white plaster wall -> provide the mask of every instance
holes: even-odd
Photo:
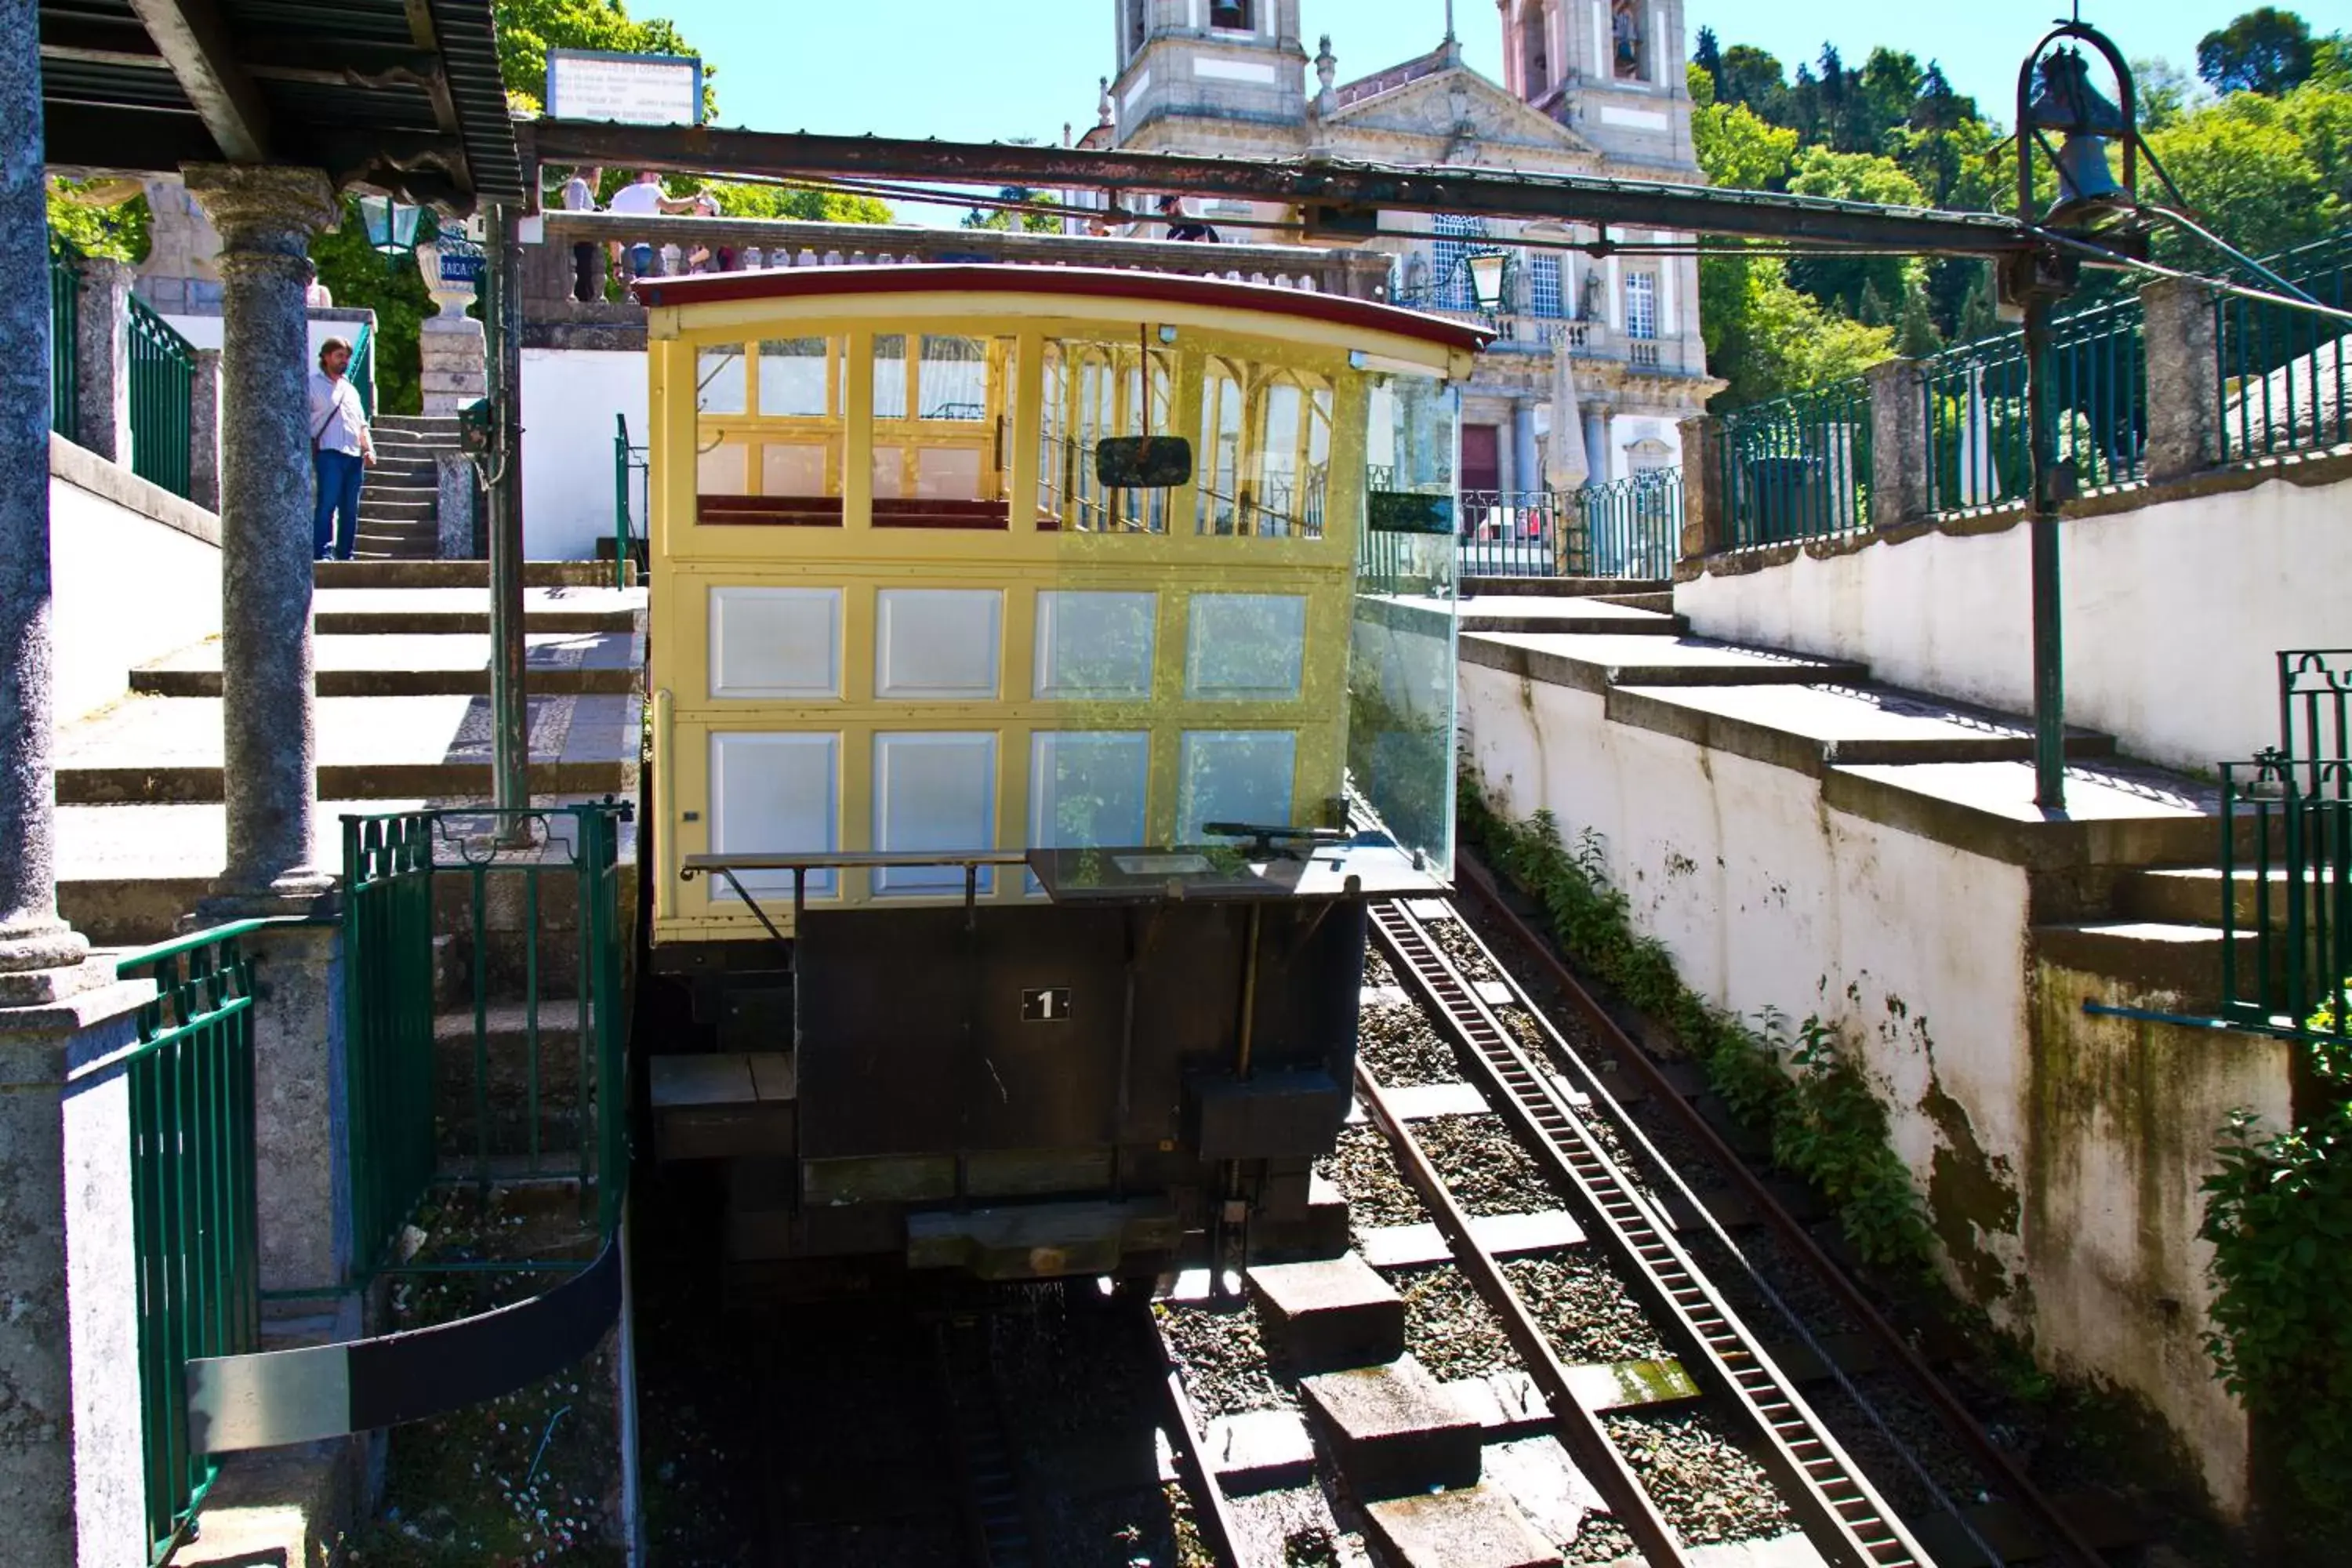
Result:
[[[2137,510],[2066,521],[2061,528],[2068,721],[2116,735],[2127,753],[2174,766],[2210,771],[2217,762],[2243,758],[2276,740],[2276,650],[2344,646],[2352,623],[2336,595],[2315,585],[2352,580],[2352,481],[2316,487],[2273,480],[2250,490],[2168,500]],[[2021,714],[2032,710],[2029,529],[2021,524],[1998,533],[1958,537],[1935,533],[1819,560],[1809,556],[1746,574],[1706,575],[1676,587],[1676,605],[1699,634],[1867,662],[1881,680]]]
[[[523,505],[526,555],[532,560],[589,559],[595,556],[598,540],[611,537],[614,529],[615,415],[625,415],[633,442],[643,446],[648,430],[649,388],[646,356],[641,352],[525,349],[522,355]]]
[[[125,694],[130,669],[220,634],[222,616],[219,548],[164,525],[58,477],[50,479],[50,542],[56,718],[63,725]]]
[[[2223,1510],[2244,1504],[2245,1420],[2202,1359],[2205,1249],[2195,1239],[2212,1138],[2233,1104],[2254,1104],[2276,1123],[2286,1115],[2284,1057],[2264,1047],[2231,1051],[2206,1034],[2090,1023],[2079,1016],[2088,982],[2031,962],[2028,879],[2021,868],[1825,806],[1813,777],[1605,719],[1602,697],[1466,663],[1460,667],[1461,721],[1472,764],[1515,819],[1549,808],[1567,835],[1596,829],[1611,880],[1628,893],[1636,927],[1666,944],[1685,984],[1716,1004],[1752,1018],[1770,1008],[1792,1023],[1814,1013],[1842,1026],[1890,1112],[1891,1138],[1924,1194],[1974,1173],[1981,1182],[1941,1206],[1948,1273],[2009,1327],[2029,1332],[2046,1361],[2143,1395],[2192,1447]],[[2111,986],[2103,999],[2145,1005],[2164,1002]],[[2176,1037],[2160,1058],[2143,1037]]]

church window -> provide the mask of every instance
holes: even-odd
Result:
[[[1129,25],[1130,50],[1140,50],[1146,42],[1148,31],[1148,0],[1128,0],[1130,21]]]
[[[1437,297],[1433,301],[1439,309],[1475,312],[1478,308],[1472,275],[1465,258],[1486,236],[1486,224],[1480,217],[1439,214],[1433,218],[1435,239],[1431,251],[1431,278]]]
[[[1249,31],[1254,29],[1251,0],[1210,0],[1210,24],[1213,28]]]
[[[1528,265],[1530,312],[1539,318],[1557,319],[1564,313],[1561,261],[1559,256],[1538,254],[1530,258]]]
[[[1613,76],[1620,80],[1645,80],[1648,77],[1645,43],[1639,0],[1612,0],[1611,43]]]
[[[1546,37],[1547,18],[1539,13],[1524,25],[1522,31],[1524,70],[1524,96],[1531,101],[1549,90],[1550,81]]]
[[[1627,274],[1625,279],[1625,324],[1628,338],[1636,341],[1654,341],[1658,337],[1657,276],[1651,271],[1634,271]]]

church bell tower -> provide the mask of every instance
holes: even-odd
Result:
[[[1307,115],[1305,79],[1307,60],[1299,32],[1300,0],[1114,0],[1119,73],[1109,88],[1118,145],[1146,149],[1180,141],[1197,149],[1245,130],[1255,139],[1304,132]]]
[[[1566,125],[1614,160],[1680,168],[1691,164],[1684,0],[1496,0],[1504,36],[1505,83],[1513,93]]]

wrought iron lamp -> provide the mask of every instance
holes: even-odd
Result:
[[[1473,294],[1480,311],[1491,317],[1502,309],[1510,256],[1505,250],[1489,248],[1468,253],[1462,261],[1470,275]]]
[[[415,251],[423,207],[403,205],[389,195],[362,195],[359,200],[362,220],[371,247],[385,257],[388,264]]]

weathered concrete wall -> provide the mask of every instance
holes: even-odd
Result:
[[[1627,891],[1637,927],[1664,942],[1689,986],[1735,1013],[1820,1016],[1843,1028],[1890,1114],[1892,1138],[1928,1205],[1948,1282],[2009,1328],[2030,1335],[2047,1362],[2140,1395],[2164,1416],[2201,1464],[2219,1507],[2243,1505],[2246,1436],[2242,1415],[2212,1377],[2197,1342],[2207,1323],[2203,1250],[2194,1238],[2214,1135],[2232,1105],[2252,1104],[2275,1121],[2286,1113],[2285,1055],[2200,1034],[2137,1045],[2133,1031],[2081,1017],[2082,985],[2108,984],[2107,999],[2158,1007],[2179,1001],[2038,966],[2032,947],[2029,873],[2008,858],[1868,819],[1830,805],[1816,776],[1606,719],[1602,696],[1465,662],[1459,670],[1465,745],[1477,773],[1516,818],[1549,807],[1568,834],[1596,829],[1611,879]]]
[[[53,437],[50,486],[56,719],[61,726],[123,695],[130,669],[219,634],[222,622],[218,523],[214,515],[71,445]]]
[[[599,541],[614,531],[615,414],[625,416],[633,442],[644,445],[649,429],[646,356],[641,352],[525,348],[522,356],[523,482],[526,554],[532,560],[593,559]]]
[[[2347,621],[2342,607],[2313,585],[2352,578],[2351,463],[2322,458],[2252,484],[2228,475],[2160,490],[2152,504],[2070,517],[2061,530],[2068,721],[2116,735],[2129,754],[2202,772],[2276,742],[2276,649],[2343,645]],[[1676,588],[1676,605],[1699,634],[1869,663],[1879,679],[2020,714],[2032,709],[2029,535],[2021,521],[1902,530],[1893,537],[1752,553],[1770,565],[1724,557]]]

